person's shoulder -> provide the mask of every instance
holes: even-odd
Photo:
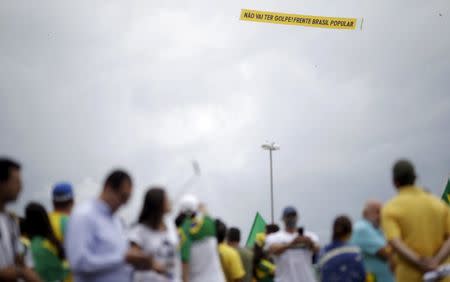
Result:
[[[315,233],[311,231],[306,230],[304,234],[304,235],[312,240],[317,243],[319,242],[319,236]]]
[[[270,243],[275,243],[283,238],[282,230],[278,231],[274,233],[272,233],[268,235],[267,236],[265,241],[267,243],[265,244]]]
[[[148,228],[142,224],[140,223],[135,223],[137,224],[133,224],[129,229],[129,232],[132,233],[138,233],[145,232]]]
[[[95,212],[94,201],[92,200],[85,202],[76,206],[70,217],[70,219],[75,219],[80,220],[85,219],[87,220],[91,218]]]
[[[359,219],[361,220],[356,221],[354,225],[353,226],[353,232],[368,232],[375,228],[372,226],[374,225],[370,224],[367,220]]]

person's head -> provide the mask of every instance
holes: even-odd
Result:
[[[280,229],[278,225],[276,224],[267,224],[265,230],[266,230],[265,233],[267,235],[278,232]]]
[[[122,170],[115,170],[109,174],[104,182],[104,186],[101,198],[109,205],[113,212],[117,211],[121,206],[126,204],[131,196],[132,190],[132,180],[129,174]]]
[[[153,229],[159,229],[163,221],[164,214],[171,212],[171,206],[167,194],[163,188],[159,187],[154,187],[149,189],[145,195],[143,205],[138,221],[140,224],[144,224]]]
[[[216,219],[215,223],[216,225],[216,236],[219,244],[223,243],[225,239],[227,231],[227,228],[224,222],[223,223],[220,219]]]
[[[338,217],[334,220],[333,227],[333,231],[332,240],[335,241],[339,241],[344,242],[350,239],[350,237],[352,233],[352,225],[351,221],[348,216],[343,215]]]
[[[2,205],[0,208],[3,208],[3,205],[7,203],[16,201],[17,198],[21,190],[20,164],[10,159],[4,158],[0,158],[0,205]]]
[[[53,232],[49,218],[45,209],[40,203],[31,202],[26,206],[25,210],[26,230],[28,235],[31,240],[36,237],[40,237],[44,238],[48,240],[57,248],[59,258],[64,258],[65,254],[62,246],[60,242],[56,238]]]
[[[66,182],[61,182],[54,185],[52,193],[52,200],[54,209],[57,211],[69,214],[71,213],[74,203],[74,194],[73,189],[71,184]]]
[[[381,214],[382,203],[378,201],[373,200],[369,200],[365,205],[363,212],[363,218],[370,222],[376,227],[378,228],[380,226]]]
[[[412,163],[408,160],[403,159],[398,161],[394,164],[392,171],[393,175],[393,182],[395,186],[395,187],[400,188],[404,186],[409,186],[414,185],[416,179],[416,175],[414,167]]]
[[[230,246],[237,247],[239,246],[241,238],[241,234],[239,229],[235,227],[230,227],[227,233],[227,241]]]
[[[186,194],[181,198],[179,203],[180,209],[180,213],[182,213],[186,215],[187,216],[194,216],[198,211],[200,207],[200,202],[196,196],[190,194]]]
[[[283,211],[282,219],[285,225],[286,229],[286,230],[291,231],[291,232],[296,230],[298,219],[298,217],[297,212],[295,208],[291,206],[287,206]]]

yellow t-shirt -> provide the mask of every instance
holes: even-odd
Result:
[[[245,271],[239,254],[236,250],[224,243],[219,244],[219,252],[222,266],[227,282],[231,282],[237,279],[242,279],[245,275]]]
[[[382,210],[382,227],[388,241],[398,238],[402,240],[408,247],[422,257],[432,257],[437,254],[442,245],[450,233],[450,208],[441,200],[417,187],[411,186],[400,188],[399,193],[384,206]],[[423,275],[421,271],[415,268],[400,257],[397,257],[397,264],[395,274],[397,282],[421,282]],[[450,278],[442,281],[450,282]]]

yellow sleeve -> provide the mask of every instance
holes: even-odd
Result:
[[[447,236],[449,236],[450,234],[450,208],[445,204],[443,204],[443,208],[445,223],[445,231]]]
[[[236,251],[232,251],[234,252],[230,252],[230,259],[229,263],[230,263],[229,267],[230,275],[232,279],[239,279],[244,277],[245,276],[245,272],[244,267],[238,252]]]
[[[382,209],[382,217],[381,222],[382,228],[385,234],[387,241],[389,241],[397,238],[401,238],[401,229],[395,216],[395,214],[392,209],[391,206],[387,205]]]

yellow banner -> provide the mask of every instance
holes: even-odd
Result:
[[[328,17],[282,13],[242,9],[241,11],[240,20],[247,21],[269,23],[289,25],[293,25],[311,27],[321,28],[336,29],[340,29],[355,30],[357,26],[357,18],[348,18]]]

